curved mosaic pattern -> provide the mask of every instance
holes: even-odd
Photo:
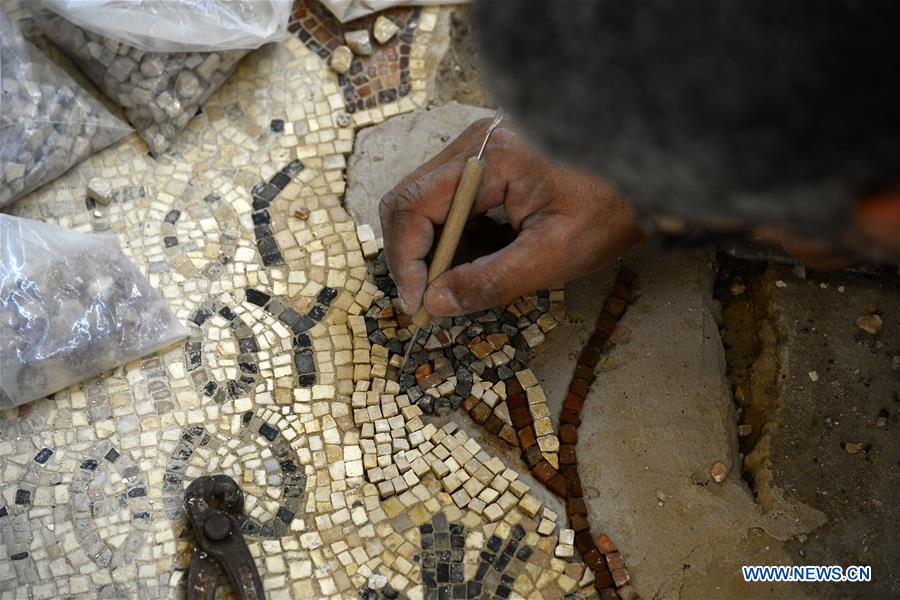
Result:
[[[341,205],[346,163],[356,129],[422,105],[434,67],[425,58],[448,34],[436,31],[440,9],[431,7],[390,11],[401,32],[367,58],[355,60],[347,77],[338,77],[319,56],[342,32],[313,0],[301,0],[295,7],[309,11],[293,37],[250,53],[165,155],[154,160],[136,135],[95,156],[11,207],[13,212],[82,231],[111,233],[194,335],[189,340],[14,411],[0,412],[0,556],[0,596],[154,598],[183,594],[190,542],[181,507],[185,485],[204,473],[226,473],[240,483],[247,499],[242,527],[270,598],[559,597],[591,594],[591,572],[573,556],[560,514],[541,501],[523,464],[501,461],[492,445],[452,424],[438,426],[434,416],[464,410],[510,445],[520,443],[513,428],[514,382],[528,378],[528,352],[564,315],[561,292],[554,290],[449,325],[418,344],[415,372],[401,373],[400,355],[410,333],[394,302],[395,291],[371,235],[357,228]],[[114,191],[108,206],[86,200],[86,183],[102,176]],[[522,386],[534,425],[545,417],[537,382]],[[562,459],[554,433],[540,434],[540,460],[552,465]]]
[[[116,568],[134,562],[148,535],[152,508],[147,497],[148,480],[127,453],[123,455],[108,441],[97,445],[84,457],[75,473],[69,486],[69,494],[75,535],[90,558],[100,567]],[[110,494],[111,489],[117,493]]]
[[[233,400],[248,395],[262,378],[258,357],[260,348],[253,330],[230,308],[218,301],[208,301],[193,312],[189,319],[196,326],[185,343],[185,366],[196,388],[220,404],[227,399]]]
[[[240,432],[234,437],[211,434],[200,424],[185,429],[167,463],[163,484],[163,502],[166,518],[175,520],[184,516],[183,493],[188,484],[198,477],[206,474],[225,473],[240,482],[245,495],[246,510],[239,524],[243,535],[267,538],[279,537],[288,534],[298,512],[302,511],[306,478],[305,473],[282,433],[274,426],[262,420],[251,411],[240,416]]]
[[[239,248],[240,228],[238,216],[219,194],[209,192],[200,200],[190,202],[182,208],[172,208],[166,213],[159,230],[166,253],[168,266],[185,278],[196,278],[201,277],[214,281],[221,276],[226,265],[234,261]],[[151,271],[164,272],[166,263],[151,265]]]

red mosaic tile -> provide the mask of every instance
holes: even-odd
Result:
[[[563,405],[564,409],[575,412],[579,412],[582,410],[584,403],[584,397],[571,392],[566,395]]]
[[[612,571],[612,577],[616,587],[622,587],[630,581],[630,575],[626,568],[622,568]]]
[[[608,553],[604,555],[608,566],[611,571],[624,568],[625,565],[620,553],[616,551]]]
[[[550,463],[543,459],[533,467],[532,466],[531,472],[538,481],[546,485],[557,473]]]
[[[557,473],[546,483],[547,488],[558,497],[565,498],[567,497],[566,490],[566,480],[561,474]]]
[[[531,425],[524,427],[518,431],[518,438],[520,447],[524,450],[536,444],[537,442],[535,432]]]
[[[577,429],[573,425],[567,424],[563,424],[559,429],[559,438],[562,443],[569,444],[575,444],[578,438]]]
[[[598,548],[601,553],[606,554],[616,551],[616,547],[613,541],[606,534],[602,534],[596,537],[596,541]]]

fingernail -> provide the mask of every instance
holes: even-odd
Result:
[[[454,316],[464,313],[456,297],[450,289],[446,287],[430,288],[425,295],[425,300],[430,313],[439,316]]]

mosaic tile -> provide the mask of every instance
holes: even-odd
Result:
[[[342,24],[321,4],[312,0],[296,2],[288,30],[297,35],[307,47],[331,65],[336,54],[348,49],[344,44],[345,33],[363,30],[372,31],[377,43],[372,52],[344,58],[351,62],[346,71],[340,73],[338,80],[342,90],[346,112],[351,113],[365,109],[371,109],[409,95],[413,88],[410,67],[412,44],[420,15],[421,8],[398,8],[389,10],[382,14],[362,18],[347,24]]]
[[[239,483],[246,498],[240,525],[270,598],[560,597],[592,594],[591,572],[569,548],[579,549],[578,526],[573,543],[559,543],[564,519],[544,505],[522,477],[529,463],[507,464],[454,424],[436,426],[435,414],[466,413],[505,443],[519,447],[521,429],[534,428],[531,458],[544,469],[565,473],[565,446],[575,444],[571,429],[547,430],[547,400],[528,364],[532,351],[565,315],[562,290],[543,291],[499,309],[444,323],[417,345],[413,370],[401,370],[400,358],[410,336],[373,232],[355,225],[341,205],[347,156],[352,150],[355,129],[426,103],[426,52],[447,39],[436,27],[441,8],[392,9],[386,16],[400,28],[384,45],[371,38],[372,54],[355,54],[345,77],[327,65],[347,31],[372,30],[374,18],[338,27],[319,4],[304,0],[295,4],[294,36],[249,54],[165,154],[153,159],[136,134],[98,154],[12,207],[14,212],[81,231],[111,234],[192,332],[187,341],[0,416],[0,538],[7,561],[0,560],[0,597],[145,598],[183,596],[191,544],[182,505],[184,488],[199,476],[223,472]],[[603,554],[610,574],[622,584],[621,555]]]

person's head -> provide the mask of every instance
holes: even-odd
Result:
[[[474,8],[486,78],[498,101],[547,152],[606,178],[619,188],[638,211],[664,226],[742,231],[778,230],[889,260],[900,256],[900,3],[891,0],[481,0]]]

